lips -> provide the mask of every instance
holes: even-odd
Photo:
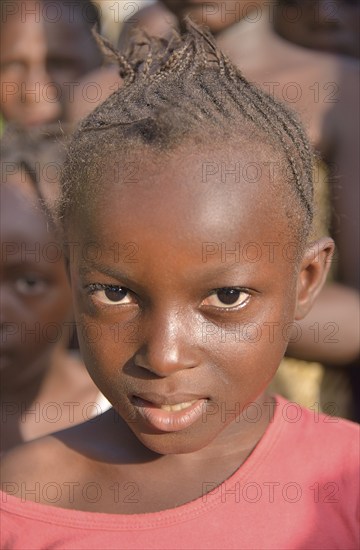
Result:
[[[196,396],[184,395],[172,396],[167,398],[152,394],[153,395],[137,395],[132,397],[132,402],[137,411],[145,422],[151,427],[156,430],[164,432],[174,432],[183,430],[189,427],[201,418],[205,409],[207,399]]]

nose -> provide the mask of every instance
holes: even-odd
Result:
[[[193,318],[189,312],[185,312],[175,311],[171,313],[163,311],[150,316],[146,322],[144,342],[141,348],[135,355],[135,364],[160,377],[166,377],[178,371],[196,367],[199,363],[199,353],[196,344],[196,329]]]
[[[31,111],[29,114],[30,123],[33,122],[39,124],[43,124],[53,122],[61,118],[62,114],[61,91],[51,80],[50,76],[47,72],[45,67],[41,66],[29,68],[26,81],[21,84],[21,100]]]

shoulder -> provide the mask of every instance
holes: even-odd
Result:
[[[25,444],[16,447],[2,456],[1,463],[1,489],[15,496],[21,496],[24,490],[50,481],[57,482],[66,475],[66,466],[69,461],[68,451],[62,442],[53,436],[46,436]],[[29,490],[29,500],[33,500],[30,496]]]
[[[1,490],[15,496],[24,498],[24,491],[27,500],[41,501],[37,493],[46,486],[61,486],[74,482],[82,482],[88,479],[91,472],[96,472],[96,465],[106,454],[105,449],[109,447],[109,437],[107,425],[111,422],[112,416],[110,411],[87,422],[32,441],[16,447],[3,455],[1,462]]]
[[[328,464],[349,466],[353,468],[359,458],[360,448],[360,426],[353,422],[333,416],[322,414],[319,410],[319,404],[315,403],[311,409],[305,408],[296,403],[290,402],[280,397],[276,397],[278,417],[282,424],[283,431],[288,442],[293,444],[294,454],[301,454],[302,450],[311,454],[311,458],[324,460]]]
[[[275,75],[278,81],[275,90],[280,93],[280,99],[290,104],[292,108],[306,112],[310,112],[312,116],[325,117],[331,116],[334,111],[348,112],[351,108],[355,108],[358,102],[359,76],[359,64],[357,60],[325,52],[317,52],[289,44],[283,51],[283,58],[279,63]]]
[[[279,395],[275,395],[276,405],[276,409],[279,410],[283,420],[290,424],[300,425],[301,429],[320,430],[325,433],[329,431],[338,431],[346,436],[358,433],[360,429],[360,425],[352,421],[335,416],[336,412],[336,403],[327,403],[328,407],[328,414],[320,411],[320,403],[316,402],[310,407],[305,407],[294,401],[290,401]]]
[[[301,71],[306,76],[307,70],[313,75],[318,75],[316,80],[321,81],[337,79],[343,74],[350,77],[358,78],[358,72],[359,64],[358,60],[344,55],[328,52],[315,50],[298,45],[282,38],[276,34],[272,34],[271,47],[279,53],[279,71],[285,70],[290,72],[295,71]]]
[[[276,397],[277,406],[274,420],[279,429],[276,442],[274,459],[270,466],[272,475],[278,475],[289,480],[297,480],[303,488],[321,487],[324,493],[324,502],[336,502],[325,499],[326,495],[333,490],[342,506],[349,510],[349,514],[353,514],[349,508],[357,509],[359,502],[359,494],[358,489],[360,481],[359,461],[360,457],[360,426],[352,422],[335,417],[320,414],[316,403],[310,410],[302,407],[296,403],[289,402],[280,397]]]

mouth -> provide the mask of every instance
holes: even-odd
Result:
[[[183,430],[189,427],[202,417],[208,400],[207,398],[192,396],[171,396],[172,399],[158,396],[141,396],[137,395],[132,397],[131,401],[135,408],[147,425],[158,431],[165,432],[174,432]]]
[[[170,412],[174,412],[186,409],[190,407],[195,403],[196,403],[196,400],[192,401],[191,401],[179,403],[172,405],[161,405],[159,409],[164,410]]]

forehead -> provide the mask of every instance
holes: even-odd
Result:
[[[284,200],[284,184],[281,178],[281,165],[276,157],[272,157],[262,148],[240,145],[235,148],[221,151],[209,150],[197,153],[188,148],[168,156],[142,155],[130,155],[120,160],[111,159],[102,172],[95,195],[85,201],[79,219],[86,234],[107,235],[109,239],[112,234],[131,235],[136,233],[143,242],[166,235],[175,241],[203,241],[240,238],[241,234],[247,234],[249,238],[266,240],[267,235],[288,233],[288,220],[285,213]],[[76,216],[72,216],[72,227]],[[271,161],[277,169],[270,166]]]
[[[46,40],[43,20],[37,16],[29,17],[24,20],[20,11],[6,18],[1,25],[1,41],[2,45],[1,52],[1,56],[5,56],[7,54],[22,55],[26,55],[29,57],[39,49],[44,50]],[[31,44],[31,48],[29,48],[29,44]]]

